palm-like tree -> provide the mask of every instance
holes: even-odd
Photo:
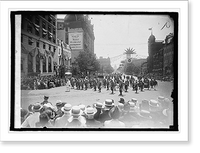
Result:
[[[125,54],[136,54],[136,53],[135,49],[131,48],[127,48],[124,53]]]

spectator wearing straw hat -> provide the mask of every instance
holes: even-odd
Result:
[[[38,104],[33,105],[32,111],[33,109],[33,115],[32,113],[29,117],[28,116],[24,122],[23,122],[21,127],[24,128],[30,127],[31,128],[35,128],[36,127],[36,123],[39,122],[40,109],[43,107],[41,105],[37,103]]]
[[[56,117],[54,118],[62,117],[64,113],[63,112],[61,109],[63,106],[63,102],[61,100],[57,100],[56,105],[57,110],[56,111]]]
[[[94,119],[94,116],[97,111],[96,109],[92,107],[88,107],[85,111],[86,117],[86,126],[88,127],[97,128],[101,127],[101,122],[98,121]]]
[[[94,102],[94,107],[95,107],[97,111],[94,115],[94,119],[99,121],[99,118],[102,112],[103,104],[99,102],[95,103]]]
[[[79,106],[76,106],[72,107],[72,108],[70,112],[71,112],[71,117],[67,120],[70,122],[66,124],[65,127],[70,128],[68,127],[72,128],[85,127],[85,124],[82,122],[81,121],[79,118],[81,116],[82,112],[82,111]]]
[[[116,106],[114,106],[109,112],[109,114],[110,118],[112,119],[104,122],[104,127],[106,128],[125,127],[125,124],[123,122],[119,121],[120,115],[121,117],[121,112],[119,108]]]
[[[103,123],[107,120],[110,120],[111,118],[109,115],[110,108],[111,109],[114,105],[113,100],[111,99],[106,99],[104,103],[104,106],[102,110],[102,114],[100,114],[99,119],[100,122]]]
[[[65,126],[68,122],[68,120],[71,116],[71,111],[70,113],[72,106],[71,104],[65,104],[64,107],[61,108],[61,109],[64,113],[64,115],[63,116],[56,119],[55,122],[55,127],[57,127],[64,128]]]

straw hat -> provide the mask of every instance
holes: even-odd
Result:
[[[82,111],[79,106],[73,106],[70,112],[72,113],[70,114],[74,117],[79,117],[82,113]]]
[[[64,107],[61,108],[61,109],[65,114],[70,113],[71,109],[72,109],[72,105],[70,104],[65,104]]]
[[[161,107],[160,108],[160,103],[158,101],[154,100],[150,100],[149,103],[149,109],[151,112],[155,112],[160,111]]]
[[[33,111],[35,112],[39,112],[42,107],[41,105],[37,103],[38,104],[34,104],[32,108]]]
[[[85,114],[88,115],[93,115],[98,111],[96,109],[92,107],[88,107],[87,109],[86,107]]]
[[[103,104],[99,102],[98,102],[94,104],[94,107],[97,108],[103,108]]]
[[[112,99],[106,99],[104,103],[105,108],[106,107],[110,107],[114,106],[114,103]]]
[[[135,98],[133,98],[132,97],[131,102],[137,103],[139,101]]]
[[[158,102],[162,102],[166,99],[162,96],[158,96],[158,99],[157,97]]]

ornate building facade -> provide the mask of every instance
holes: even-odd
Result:
[[[57,50],[56,37],[57,39],[56,30],[56,15],[50,14],[34,15],[36,14],[27,13],[29,14],[22,14],[21,29],[21,74],[24,75],[50,75],[54,74],[55,70],[54,67],[55,55],[57,54]]]

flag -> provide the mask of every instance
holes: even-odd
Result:
[[[33,23],[34,27],[36,31],[39,31],[39,27],[41,26],[38,25]]]

